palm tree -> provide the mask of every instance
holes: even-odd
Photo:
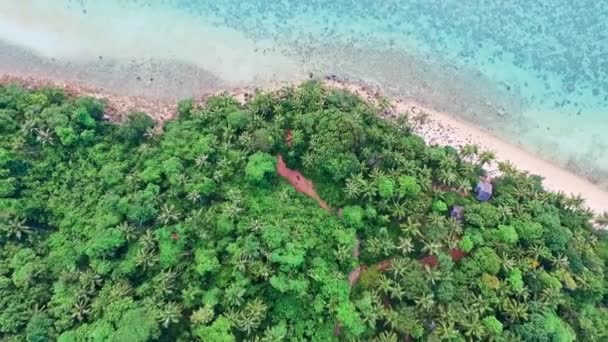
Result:
[[[212,177],[215,182],[221,183],[225,176],[225,172],[220,169],[216,169],[214,172]]]
[[[195,191],[192,191],[187,194],[186,198],[193,203],[194,203],[198,202],[201,198],[201,196],[199,192]]]
[[[361,192],[362,191],[360,183],[355,180],[357,179],[351,178],[347,179],[343,192],[344,191],[346,198],[351,199],[357,198],[358,196]]]
[[[394,300],[402,300],[405,294],[405,290],[403,289],[399,283],[395,283],[391,289],[390,288],[389,294],[390,298]]]
[[[437,307],[439,308],[438,309],[436,315],[437,319],[443,321],[457,321],[458,318],[461,317],[461,313],[456,311],[454,307],[450,304],[442,304]]]
[[[375,342],[398,342],[398,335],[393,332],[384,331],[379,335],[372,340]]]
[[[466,194],[471,190],[472,186],[468,178],[459,178],[456,182],[455,184],[458,192]]]
[[[401,153],[397,154],[398,159],[397,160],[397,167],[400,172],[406,175],[410,175],[411,176],[415,175],[417,167],[417,165],[415,161],[410,159],[405,158]]]
[[[406,215],[407,203],[403,202],[399,202],[401,201],[395,199],[392,202],[389,206],[389,210],[392,212],[392,216],[395,217],[400,220],[404,218]]]
[[[413,127],[415,129],[429,122],[430,120],[430,114],[426,112],[422,111],[420,111],[413,116],[412,120],[414,123]]]
[[[35,128],[34,131],[36,135],[36,141],[41,143],[43,146],[48,144],[49,145],[53,145],[54,143],[54,138],[52,130],[49,128],[45,128],[41,129],[39,128]]]
[[[549,258],[551,256],[551,252],[545,245],[535,244],[529,249],[528,254],[535,259],[539,259],[539,257],[545,258]]]
[[[465,297],[464,302],[463,309],[466,315],[470,315],[476,313],[477,313],[481,316],[490,311],[491,309],[489,302],[480,294],[476,295],[470,295]]]
[[[240,286],[235,283],[231,285],[225,290],[224,295],[224,301],[229,305],[233,306],[237,306],[241,305],[244,300],[243,297],[245,293],[246,290]]]
[[[464,335],[474,340],[481,340],[484,334],[485,334],[485,330],[483,325],[477,313],[471,315],[463,316],[464,320],[459,324],[463,327]]]
[[[145,248],[140,248],[138,251],[136,258],[136,262],[137,266],[142,267],[144,271],[152,267],[157,263],[159,259],[158,258],[155,254],[153,250]]]
[[[261,321],[266,313],[268,309],[268,306],[259,298],[255,298],[255,299],[248,302],[245,307],[245,310],[247,314],[253,316],[256,320]]]
[[[497,208],[500,216],[501,222],[508,222],[511,218],[513,215],[512,208],[506,205],[499,205]]]
[[[262,223],[257,219],[255,219],[250,223],[250,227],[251,231],[256,232],[256,233],[260,232],[263,227]]]
[[[427,166],[428,165],[424,165],[418,169],[418,177],[419,182],[423,188],[424,190],[423,182],[424,184],[424,180],[426,180],[430,181],[430,180],[432,176],[432,169]]]
[[[582,208],[580,209],[580,213],[585,217],[587,221],[591,221],[596,215],[595,211],[592,209],[588,207],[584,208]]]
[[[87,297],[82,297],[73,305],[72,312],[72,318],[76,319],[78,321],[82,321],[86,319],[90,314],[91,312],[89,300]]]
[[[439,180],[443,185],[450,186],[450,187],[457,183],[457,179],[458,179],[456,174],[450,169],[442,168],[439,172],[438,178]]]
[[[243,312],[235,311],[233,319],[237,326],[240,330],[245,332],[249,335],[252,331],[259,327],[264,317],[267,310],[267,306],[259,299],[255,299],[252,301],[248,302]]]
[[[409,267],[409,261],[403,258],[397,257],[392,260],[390,268],[391,271],[396,278],[399,278],[406,275],[407,272]]]
[[[397,113],[396,117],[393,121],[394,123],[402,133],[409,133],[411,129],[411,125],[409,121],[410,117],[410,113],[408,112],[404,112],[402,113]]]
[[[383,315],[382,315],[385,322],[385,326],[389,326],[393,329],[398,331],[402,330],[403,320],[398,312],[395,311],[389,308],[383,310]]]
[[[438,242],[430,240],[424,240],[423,243],[422,251],[430,255],[434,255],[434,256],[438,255],[441,250],[443,246]]]
[[[458,161],[456,157],[452,154],[443,154],[440,160],[439,161],[439,167],[443,170],[454,170],[458,164]]]
[[[426,280],[432,284],[433,285],[435,285],[437,281],[442,279],[442,273],[439,269],[431,267],[428,265],[424,265],[425,273],[424,273]]]
[[[459,336],[458,332],[455,328],[455,326],[454,322],[452,322],[440,321],[435,329],[432,334],[437,336],[438,337],[442,340],[451,340],[456,338]]]
[[[585,199],[579,194],[576,195],[572,194],[566,199],[566,206],[572,209],[579,210],[583,208],[585,201]]]
[[[403,255],[407,255],[413,251],[413,244],[411,238],[407,237],[399,237],[399,241],[397,247],[398,251],[399,249]]]
[[[361,318],[364,324],[368,326],[370,328],[374,330],[376,329],[377,322],[380,318],[380,314],[378,309],[375,305],[370,308],[366,308],[365,310],[361,310]]]
[[[583,289],[585,290],[590,288],[589,276],[588,276],[585,274],[579,274],[581,275],[574,274],[573,277],[576,282],[577,286],[581,289]]]
[[[412,218],[413,217],[408,217],[405,223],[404,224],[400,224],[400,228],[403,233],[407,236],[416,238],[417,237],[421,237],[422,233],[420,232],[421,224],[417,221]]]
[[[393,280],[386,276],[387,275],[381,274],[377,281],[377,289],[383,293],[383,294],[387,294],[392,291],[393,285]]]
[[[21,131],[22,135],[27,136],[35,132],[36,128],[36,124],[33,119],[26,119],[23,123],[21,127]]]
[[[154,127],[151,127],[147,128],[143,136],[144,136],[145,139],[150,140],[154,140],[157,136],[156,131]]]
[[[384,135],[384,142],[389,149],[393,149],[391,148],[395,145],[398,140],[397,136],[393,133],[392,133],[389,132]]]
[[[374,237],[367,239],[367,240],[365,244],[365,250],[373,257],[377,257],[381,254],[383,249],[382,242],[379,238],[375,237]]]
[[[181,317],[181,306],[175,302],[171,302],[166,304],[158,314],[158,319],[164,328],[168,328],[170,324],[179,322]]]
[[[391,220],[389,215],[381,214],[376,217],[377,224],[382,225],[386,225],[390,224]]]
[[[468,144],[461,147],[459,153],[462,158],[467,160],[471,160],[473,158],[478,154],[479,150],[479,149],[478,145],[472,144]]]
[[[557,206],[564,206],[566,201],[567,196],[564,192],[560,190],[560,191],[548,193],[547,196],[548,194],[547,200],[552,203],[553,203]]]
[[[154,236],[154,232],[151,230],[146,230],[144,234],[139,238],[139,244],[143,247],[141,248],[151,250],[155,249],[156,245],[156,237]]]
[[[425,294],[419,297],[414,300],[416,307],[426,312],[430,312],[430,310],[434,308],[435,304],[435,302],[433,294],[429,294]]]
[[[343,245],[339,245],[337,250],[333,251],[335,256],[338,261],[342,262],[349,259],[351,257],[352,253],[351,249],[349,246]]]
[[[558,269],[565,269],[569,266],[569,262],[568,257],[561,254],[562,253],[557,253],[557,255],[556,256],[552,256],[549,258],[553,266],[554,267]]]
[[[225,213],[231,218],[237,218],[239,215],[244,209],[240,207],[238,202],[228,202],[225,208]]]
[[[14,238],[20,240],[27,235],[31,234],[32,230],[26,223],[26,219],[20,219],[16,217],[11,219],[5,224],[1,224],[0,228],[5,234],[7,238]]]
[[[458,170],[460,174],[466,176],[464,177],[469,177],[476,174],[476,166],[473,164],[466,162],[463,163],[460,163]]]
[[[121,299],[128,296],[131,296],[132,294],[133,289],[131,285],[128,281],[121,281],[113,285],[111,290],[110,295],[111,298],[115,298],[116,300]]]
[[[495,160],[496,157],[494,152],[487,150],[482,152],[481,152],[478,157],[478,165],[481,166],[490,163]]]
[[[509,161],[500,161],[502,162],[498,162],[498,169],[503,176],[507,177],[513,177],[517,175],[517,171],[514,165]]]
[[[384,176],[385,172],[381,169],[377,168],[373,168],[371,172],[370,173],[370,177],[374,183],[375,182],[379,180],[377,179],[380,179],[380,177]]]
[[[137,234],[134,226],[126,222],[123,222],[117,226],[117,228],[124,236],[127,241],[134,241],[137,236]]]
[[[251,117],[251,123],[253,128],[258,128],[262,127],[265,122],[266,122],[264,117],[262,113],[260,113],[254,112]]]
[[[273,326],[271,325],[265,329],[264,334],[259,340],[255,340],[252,342],[268,342],[283,341],[287,339],[287,330],[286,330],[279,325]]]
[[[431,212],[433,213],[430,213],[427,219],[428,219],[428,223],[430,227],[440,229],[440,228],[444,228],[446,223],[446,219],[443,215],[436,212]]]
[[[596,217],[594,221],[595,223],[601,227],[606,228],[608,228],[608,212],[604,211],[606,212],[604,212]]]
[[[528,308],[525,303],[521,303],[510,298],[503,301],[502,306],[502,310],[506,316],[508,321],[512,323],[517,322],[524,320],[527,320],[528,316]]]
[[[448,219],[447,221],[446,228],[450,231],[452,236],[459,236],[463,231],[463,225],[457,219],[452,217],[453,218]]]
[[[195,160],[195,165],[200,168],[203,168],[209,165],[209,159],[208,161],[209,156],[206,154],[200,154]]]
[[[161,212],[158,218],[161,223],[166,224],[170,223],[171,222],[175,222],[179,220],[179,215],[176,211],[175,205],[171,204],[166,204],[166,203],[161,207]]]
[[[257,320],[255,317],[244,312],[240,312],[242,313],[238,313],[235,319],[236,327],[237,325],[238,329],[244,332],[248,335],[253,331],[258,328],[261,323],[261,321]]]
[[[316,158],[315,154],[310,151],[308,151],[304,153],[302,157],[302,163],[305,168],[311,169],[314,167]]]
[[[79,276],[79,280],[83,291],[88,295],[93,295],[103,282],[103,280],[101,276],[89,270],[85,272],[80,272]]]
[[[544,289],[543,289],[539,299],[542,305],[549,308],[555,309],[559,305],[565,303],[565,299],[561,289],[553,287],[549,287]]]
[[[501,265],[503,269],[507,272],[511,271],[515,268],[517,264],[516,260],[507,253],[506,252],[502,252],[498,254],[501,260]]]
[[[363,199],[371,200],[376,196],[377,190],[376,185],[372,182],[364,182],[366,183],[362,183],[362,189]]]
[[[192,313],[190,317],[191,321],[194,325],[204,325],[208,323],[213,319],[214,315],[214,310],[212,306],[207,304],[206,305],[196,310]]]
[[[178,274],[170,270],[168,271],[163,270],[155,277],[154,281],[156,292],[165,295],[169,295],[173,294],[176,287],[176,281]]]

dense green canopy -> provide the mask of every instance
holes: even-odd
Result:
[[[0,86],[0,339],[10,341],[193,341],[301,341],[360,340],[399,341],[406,337],[424,340],[570,341],[576,337],[586,341],[608,340],[607,279],[608,241],[588,223],[591,216],[577,199],[543,191],[538,177],[530,177],[502,164],[503,177],[494,179],[494,195],[489,202],[479,203],[470,193],[489,157],[470,146],[461,150],[429,145],[411,132],[412,125],[405,116],[392,120],[379,118],[380,111],[354,95],[312,82],[270,94],[258,94],[244,106],[224,96],[209,98],[202,107],[189,100],[179,104],[179,117],[154,130],[154,122],[145,113],[131,113],[121,126],[103,120],[104,105],[90,98],[70,98],[58,89],[25,90],[11,86]],[[289,168],[302,171],[333,210],[327,211],[306,195],[298,192],[276,172],[277,155],[281,153]],[[449,219],[453,205],[464,206],[464,220]]]

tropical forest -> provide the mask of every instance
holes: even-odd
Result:
[[[608,237],[580,198],[543,190],[542,178],[522,172],[503,161],[492,171],[493,155],[470,144],[459,148],[427,145],[414,131],[420,120],[406,114],[387,116],[385,107],[316,80],[270,92],[257,91],[242,102],[227,94],[180,101],[175,118],[161,122],[140,111],[108,117],[104,100],[74,96],[55,88],[26,89],[12,85],[0,86],[0,341],[118,341],[226,341],[608,341]]]

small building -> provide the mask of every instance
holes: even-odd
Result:
[[[456,206],[453,206],[451,211],[450,212],[450,217],[454,219],[459,222],[463,220],[464,216],[464,207],[458,205],[454,205]]]
[[[474,190],[476,197],[479,201],[486,201],[490,199],[492,195],[493,190],[493,186],[490,182],[484,181],[480,181],[477,185]]]

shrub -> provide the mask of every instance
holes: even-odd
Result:
[[[245,169],[245,173],[248,181],[254,184],[263,183],[268,181],[274,177],[276,173],[276,157],[266,153],[262,152],[258,152],[253,155],[251,155]]]
[[[228,114],[227,119],[228,124],[235,129],[239,130],[245,128],[249,123],[251,119],[251,116],[249,112],[241,110],[237,110]]]

